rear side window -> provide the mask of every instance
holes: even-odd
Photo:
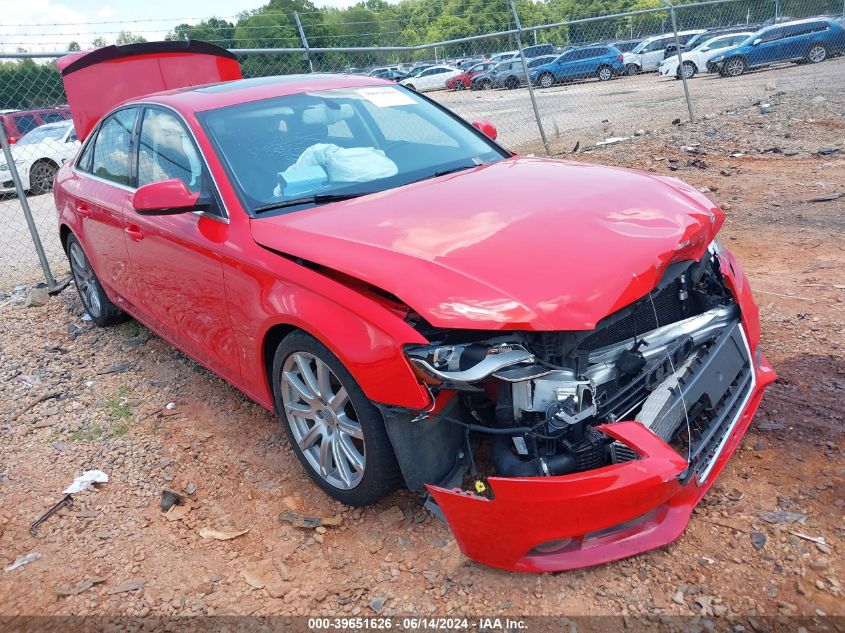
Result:
[[[200,158],[191,138],[180,121],[169,112],[148,107],[145,111],[138,143],[138,186],[170,179],[180,179],[191,192],[199,192],[202,171]]]
[[[22,115],[18,116],[12,117],[13,124],[17,128],[18,134],[22,136],[32,130],[39,126],[39,122],[34,115]]]
[[[106,180],[124,185],[131,185],[130,149],[132,132],[134,126],[137,110],[132,108],[119,111],[105,119],[93,144],[93,157],[91,169],[91,173]]]

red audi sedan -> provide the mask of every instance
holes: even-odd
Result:
[[[101,49],[60,62],[75,122],[85,140],[78,156],[59,170],[55,190],[61,235],[83,305],[98,326],[109,326],[130,315],[276,414],[308,476],[327,494],[349,505],[371,504],[402,485],[420,493],[429,508],[447,521],[465,555],[493,567],[532,572],[569,569],[614,560],[668,543],[681,535],[693,510],[736,448],[775,374],[760,351],[758,314],[745,276],[734,256],[715,239],[725,216],[710,199],[678,180],[634,171],[515,155],[495,143],[492,124],[471,126],[435,102],[391,82],[358,76],[314,75],[193,83],[240,76],[235,59],[209,45],[169,43]]]

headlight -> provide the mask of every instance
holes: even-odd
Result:
[[[437,386],[458,387],[483,380],[501,369],[514,365],[535,362],[535,357],[519,344],[495,344],[473,342],[449,345],[406,346],[404,352],[416,375],[426,384]]]

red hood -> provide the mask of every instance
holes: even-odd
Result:
[[[699,258],[722,224],[724,214],[699,192],[678,180],[627,170],[570,162],[520,157],[360,198],[250,222],[253,236],[260,245],[338,270],[396,295],[434,326],[455,328],[561,330],[592,329],[599,320],[653,290],[667,264],[677,260]]]

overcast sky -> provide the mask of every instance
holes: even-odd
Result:
[[[160,39],[174,26],[182,22],[193,22],[210,17],[232,18],[241,11],[255,9],[267,4],[266,0],[0,0],[0,50],[13,51],[20,47],[33,51],[63,50],[70,41],[77,41],[84,47],[99,35],[112,42],[119,31],[126,30],[142,35],[149,40]],[[354,4],[355,0],[315,0],[317,6],[345,7]]]

